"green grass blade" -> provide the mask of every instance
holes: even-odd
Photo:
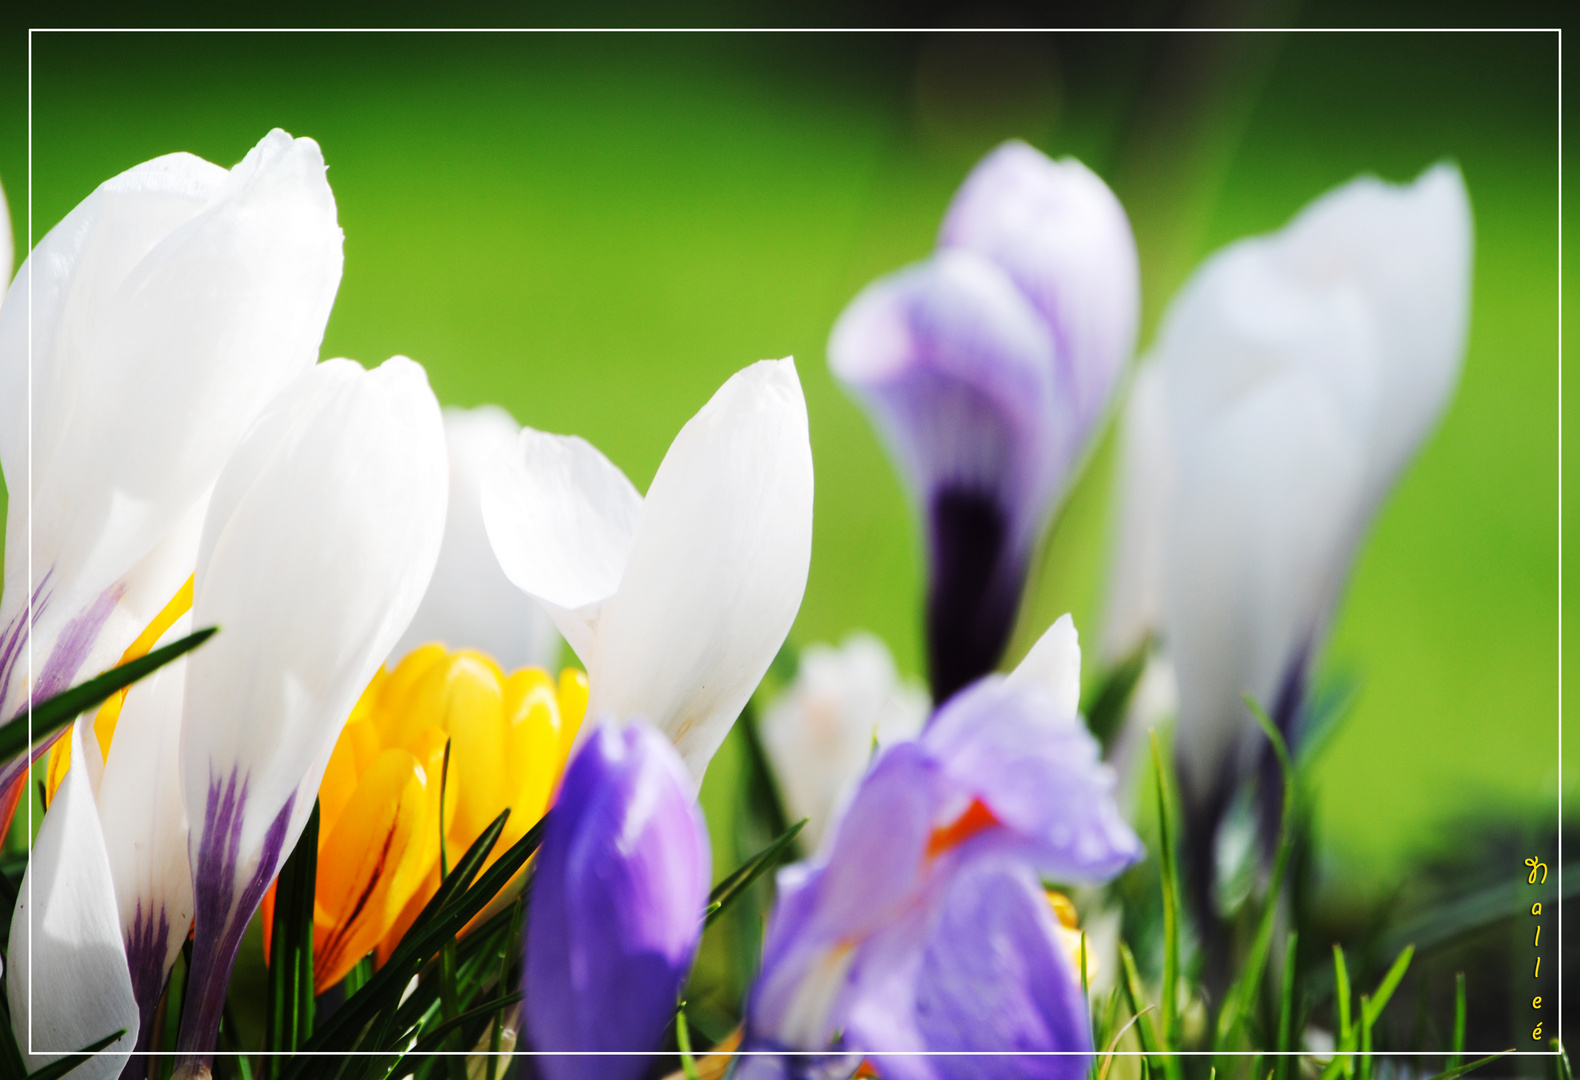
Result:
[[[1556,1037],[1549,1040],[1549,1045],[1551,1045],[1556,1055],[1555,1063],[1558,1080],[1574,1080],[1573,1073],[1566,1049],[1560,1040]]]
[[[216,626],[197,631],[169,644],[153,650],[144,656],[113,668],[78,685],[33,705],[31,740],[36,742],[69,723],[82,713],[101,704],[113,695],[204,643],[218,631]],[[27,750],[30,743],[25,707],[0,728],[0,761],[8,761]]]
[[[1455,1017],[1450,1056],[1447,1065],[1449,1072],[1458,1067],[1462,1060],[1466,1031],[1466,988],[1465,973],[1461,971],[1456,974]]]
[[[1290,756],[1283,738],[1265,712],[1251,697],[1247,696],[1245,702],[1271,744],[1279,764],[1283,782],[1283,793],[1279,839],[1265,902],[1254,938],[1239,976],[1231,987],[1219,1014],[1215,1037],[1215,1048],[1224,1049],[1247,1019],[1257,999],[1261,980],[1270,953],[1279,899],[1293,852],[1295,836],[1293,827],[1296,778]]]
[[[1160,1004],[1162,1049],[1177,1049],[1177,993],[1180,966],[1179,923],[1179,886],[1174,847],[1174,827],[1171,802],[1163,759],[1155,731],[1149,733],[1153,763],[1159,828],[1159,841],[1163,911],[1164,951]],[[1164,1067],[1171,1075],[1179,1069],[1177,1059],[1167,1058]]]
[[[1282,983],[1280,995],[1278,1028],[1276,1049],[1280,1052],[1276,1067],[1277,1080],[1288,1080],[1289,1066],[1293,1059],[1288,1055],[1292,1048],[1292,1028],[1294,1011],[1295,973],[1297,953],[1298,934],[1292,931],[1287,937]]]
[[[1360,1000],[1360,1025],[1359,1029],[1360,1043],[1356,1069],[1359,1080],[1370,1080],[1372,1060],[1371,1056],[1372,1042],[1371,1038],[1372,1028],[1369,1018],[1372,1014],[1370,996],[1362,994]]]
[[[321,813],[316,802],[300,837],[278,876],[274,903],[267,984],[265,1050],[292,1053],[312,1034],[314,1014],[314,972],[313,941],[318,837]],[[288,1059],[282,1056],[266,1056],[264,1063],[266,1076],[278,1078]]]
[[[481,875],[473,888],[465,887],[499,839],[509,812],[502,812],[465,853],[425,907],[390,958],[355,996],[347,999],[300,1049],[311,1050],[351,1050],[363,1031],[381,1012],[388,1014],[398,1007],[399,998],[416,969],[437,953],[445,940],[459,931],[504,886],[540,843],[547,816]],[[290,1062],[284,1077],[301,1080],[312,1059],[301,1055]]]
[[[1512,1049],[1485,1057],[1473,1062],[1457,1066],[1428,1078],[1428,1080],[1453,1080],[1483,1066],[1495,1061],[1514,1051]]]
[[[1101,685],[1087,701],[1083,710],[1089,730],[1106,751],[1124,718],[1135,689],[1145,671],[1152,647],[1150,635],[1109,671]]]
[[[1409,945],[1401,952],[1371,997],[1370,1003],[1364,1011],[1363,1022],[1368,1028],[1375,1025],[1406,972],[1414,953],[1414,945]]]
[[[1125,990],[1132,1015],[1139,1019],[1150,1008],[1133,954],[1127,943],[1121,940],[1118,947],[1123,977],[1119,981]],[[1136,1025],[1136,1031],[1143,1053],[1153,1055],[1161,1045],[1161,1041],[1154,1016],[1148,1015]],[[1143,1058],[1144,1067],[1147,1059]]]
[[[688,1025],[683,1002],[681,1008],[677,1011],[675,1019],[677,1045],[679,1052],[685,1080],[700,1080],[693,1055]]]
[[[1351,991],[1346,962],[1342,947],[1335,943],[1333,947],[1335,971],[1335,1000],[1338,1023],[1336,1051],[1350,1050],[1352,1044],[1351,1005]],[[1349,1053],[1336,1053],[1333,1060],[1346,1075],[1350,1075],[1351,1059]]]
[[[67,1056],[50,1063],[27,1075],[29,1080],[58,1080],[89,1059],[90,1055],[109,1046],[127,1033],[125,1028],[85,1046],[82,1051]]]
[[[711,892],[705,918],[705,926],[710,925],[762,875],[777,865],[782,858],[792,850],[791,846],[808,821],[804,818],[786,829],[767,846],[717,885]]]

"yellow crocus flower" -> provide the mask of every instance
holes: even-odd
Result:
[[[486,654],[429,644],[410,652],[393,670],[381,669],[363,693],[334,748],[319,791],[320,815],[314,921],[315,990],[321,992],[341,980],[361,958],[376,949],[382,963],[438,888],[440,877],[440,793],[444,790],[444,841],[450,860],[458,859],[503,809],[511,813],[488,862],[497,858],[544,816],[587,706],[587,679],[580,670],[565,669],[556,681],[546,670],[528,667],[507,674]],[[450,755],[448,784],[440,783],[447,743]],[[265,934],[272,923],[272,892],[265,906]]]

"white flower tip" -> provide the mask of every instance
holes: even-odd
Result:
[[[1078,635],[1071,615],[1067,613],[1052,624],[1007,678],[1012,685],[1035,686],[1051,694],[1067,718],[1073,718],[1079,710],[1081,658]]]

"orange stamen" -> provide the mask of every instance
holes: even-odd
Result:
[[[969,807],[950,825],[934,829],[928,844],[928,857],[933,858],[955,847],[984,830],[1001,824],[989,808],[979,799],[974,799]]]

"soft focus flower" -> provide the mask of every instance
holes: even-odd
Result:
[[[1281,232],[1238,242],[1208,259],[1172,302],[1129,412],[1121,538],[1109,619],[1120,628],[1109,647],[1121,651],[1150,625],[1160,621],[1179,683],[1178,769],[1196,846],[1206,855],[1235,782],[1254,766],[1263,741],[1241,699],[1250,693],[1292,737],[1309,670],[1322,643],[1353,556],[1383,498],[1447,404],[1457,380],[1465,339],[1470,287],[1472,227],[1467,197],[1458,170],[1445,164],[1403,187],[1360,178],[1315,201]]]
[[[431,643],[409,653],[393,670],[381,669],[361,697],[332,752],[319,789],[320,817],[314,927],[314,978],[318,993],[340,981],[360,959],[376,948],[386,959],[440,884],[439,797],[445,791],[444,834],[451,861],[459,858],[502,810],[511,813],[488,864],[521,838],[544,814],[581,721],[587,698],[586,677],[574,669],[565,669],[557,680],[539,668],[523,668],[506,675],[490,657],[472,650],[450,651]],[[273,890],[264,903],[266,955]],[[448,784],[440,783],[447,741],[450,747]]]
[[[341,234],[318,145],[275,130],[230,171],[183,153],[153,159],[105,182],[46,236],[24,265],[0,312],[0,461],[10,490],[4,594],[0,604],[0,721],[16,715],[31,694],[46,697],[114,662],[192,573],[205,500],[222,466],[262,408],[289,380],[314,362],[341,273]],[[33,672],[28,670],[30,601]]]
[[[540,1051],[657,1051],[700,941],[711,871],[708,837],[686,768],[663,734],[637,721],[628,725],[605,724],[593,731],[571,763],[538,856],[527,923],[525,965],[525,1018],[532,1049]],[[535,1059],[548,1080],[634,1080],[646,1073],[649,1057],[631,1056],[546,1056]]]
[[[34,845],[11,925],[7,989],[13,1027],[20,1045],[50,1052],[28,1054],[30,1070],[125,1027],[127,1033],[105,1053],[79,1066],[78,1075],[98,1079],[119,1074],[131,1048],[148,1049],[148,1033],[169,969],[191,926],[193,892],[187,856],[187,818],[178,776],[181,709],[186,659],[177,660],[132,688],[118,714],[107,755],[101,759],[93,721],[84,716],[56,746],[69,751],[53,757],[51,802]],[[187,618],[170,627],[171,639],[190,631]]]
[[[1083,1073],[1091,1046],[1079,981],[1038,876],[1065,881],[1104,881],[1141,855],[1140,846],[1113,801],[1114,778],[1074,710],[1070,673],[1080,671],[1073,629],[1065,617],[1009,677],[988,676],[941,708],[919,740],[887,749],[866,775],[824,854],[779,873],[779,901],[769,922],[762,968],[748,1005],[748,1049],[830,1051],[829,1060],[764,1057],[745,1059],[741,1072],[748,1078],[850,1071],[863,1054],[876,1061],[882,1076],[900,1078],[1031,1076],[1076,1077]],[[1076,1051],[1069,1056],[929,1058],[908,1052]]]
[[[1135,337],[1139,290],[1136,252],[1123,209],[1101,180],[1074,159],[1054,162],[1023,143],[1010,142],[989,155],[969,176],[944,219],[937,253],[927,261],[872,284],[851,303],[834,327],[828,348],[832,370],[868,411],[888,443],[926,520],[929,579],[927,619],[928,657],[934,701],[941,702],[997,664],[1011,633],[1033,548],[1105,409]]]
[[[180,755],[195,900],[195,943],[179,1042],[181,1076],[207,1075],[226,988],[243,930],[302,829],[343,722],[412,615],[425,591],[442,539],[446,491],[444,435],[438,406],[419,365],[398,356],[371,373],[346,360],[328,360],[301,375],[264,411],[219,477],[203,530],[195,581],[193,622],[223,629],[188,661]]]
[[[854,633],[838,648],[814,643],[801,651],[795,681],[762,716],[761,736],[790,819],[808,819],[802,835],[807,850],[815,850],[879,748],[918,735],[931,707],[924,691],[902,682],[886,645],[869,633]]]
[[[428,591],[392,655],[396,659],[427,643],[440,642],[451,648],[475,649],[487,654],[508,670],[524,667],[550,668],[558,658],[560,639],[552,621],[539,604],[516,589],[501,569],[489,543],[481,512],[481,481],[492,460],[513,450],[522,427],[501,407],[486,405],[471,409],[446,407],[443,412],[450,468],[449,501],[443,545]]]
[[[514,452],[498,458],[483,484],[483,515],[494,550],[510,581],[543,604],[586,667],[590,685],[589,715],[597,719],[647,718],[673,741],[694,777],[699,778],[787,636],[804,592],[810,560],[813,478],[805,403],[792,359],[759,362],[734,375],[682,429],[669,449],[644,500],[615,465],[582,439],[523,429]]]

